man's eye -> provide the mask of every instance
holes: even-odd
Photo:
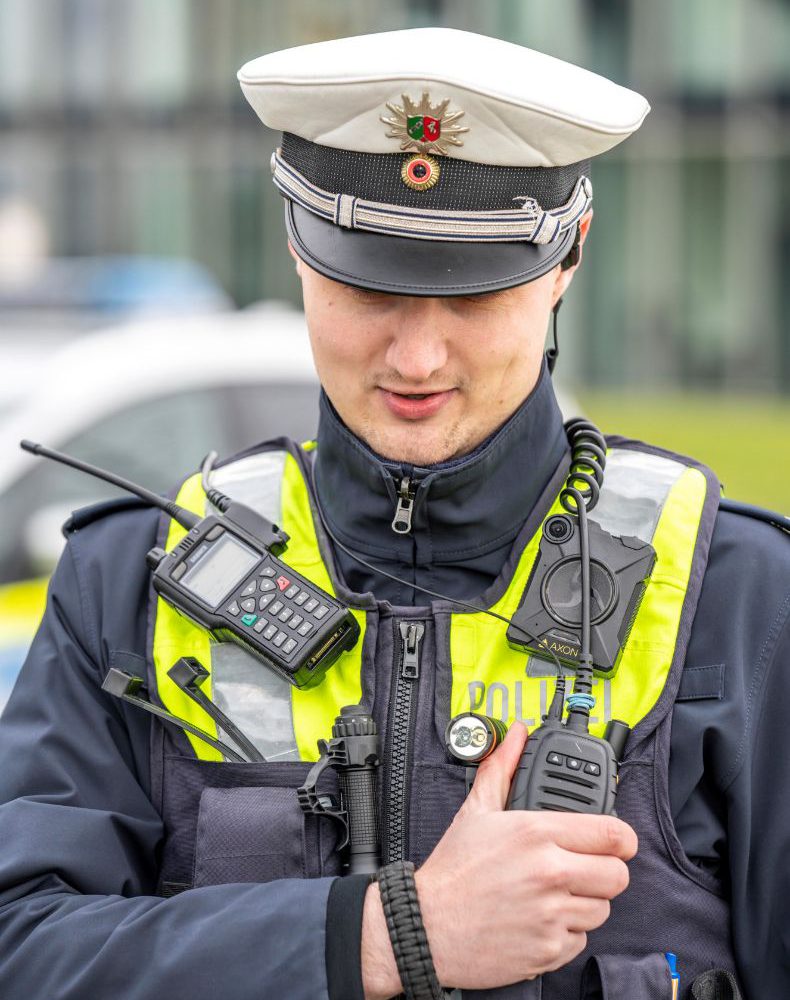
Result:
[[[462,297],[462,302],[477,306],[490,305],[497,300],[494,294],[487,293]]]
[[[379,303],[383,301],[388,297],[383,293],[361,288],[349,286],[353,298],[364,303]]]

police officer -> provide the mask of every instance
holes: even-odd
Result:
[[[508,43],[443,29],[421,29],[324,43],[262,57],[240,71],[241,87],[265,123],[285,133],[273,160],[323,392],[317,448],[270,442],[216,468],[210,482],[282,524],[291,536],[285,562],[353,607],[363,635],[313,690],[292,689],[231,644],[214,644],[152,593],[144,555],[155,542],[173,544],[179,529],[132,499],[76,513],[67,525],[69,543],[51,584],[47,611],[2,722],[0,901],[0,992],[4,998],[169,997],[426,997],[454,987],[477,997],[670,997],[673,984],[664,951],[678,953],[681,996],[747,996],[787,996],[790,986],[782,927],[788,904],[787,727],[790,693],[780,671],[790,657],[790,547],[775,526],[719,506],[718,483],[700,463],[634,442],[612,438],[600,513],[614,534],[648,537],[658,558],[613,681],[598,684],[600,724],[612,714],[631,724],[614,817],[503,811],[528,726],[538,725],[553,668],[507,646],[503,624],[475,608],[514,614],[527,584],[543,524],[566,478],[569,446],[542,351],[546,326],[573,277],[592,217],[589,161],[637,129],[649,109],[643,98],[583,70]],[[378,885],[341,871],[326,822],[301,815],[294,795],[342,704],[368,704],[383,734],[382,847],[387,866]],[[267,761],[242,765],[102,692],[101,681],[112,666],[145,677],[151,697],[173,712],[211,726],[166,674],[177,657],[197,654],[211,671],[212,694],[235,720],[243,719]],[[482,766],[468,798],[462,771],[447,760],[441,737],[449,716],[471,708],[501,716],[512,725],[504,744]],[[180,487],[180,502],[202,510],[205,497],[199,475]]]

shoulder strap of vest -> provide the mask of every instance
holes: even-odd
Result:
[[[721,498],[719,502],[719,509],[738,514],[762,521],[775,527],[790,537],[790,517],[778,513],[758,506],[725,498]]]

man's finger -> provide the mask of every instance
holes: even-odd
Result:
[[[586,855],[573,852],[564,852],[561,863],[566,873],[565,889],[575,896],[599,899],[610,899],[626,889],[629,883],[629,873],[625,862],[617,857],[597,855]]]
[[[638,840],[633,828],[616,817],[599,815],[556,813],[547,811],[542,813],[543,819],[542,831],[558,846],[568,851],[580,854],[611,855],[626,861],[631,859],[637,852]]]
[[[513,722],[502,744],[485,760],[479,765],[473,786],[465,805],[467,811],[502,811],[505,807],[513,775],[522,754],[528,735],[526,727],[521,722]]]

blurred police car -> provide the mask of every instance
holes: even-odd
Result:
[[[20,451],[19,441],[26,437],[112,470],[161,493],[198,466],[208,449],[227,455],[268,437],[287,434],[299,441],[315,435],[318,389],[302,313],[282,306],[264,305],[239,312],[150,319],[84,336],[35,363],[35,388],[25,403],[0,416],[0,708],[4,703],[43,610],[48,577],[64,543],[59,528],[72,510],[121,493],[95,479]]]

